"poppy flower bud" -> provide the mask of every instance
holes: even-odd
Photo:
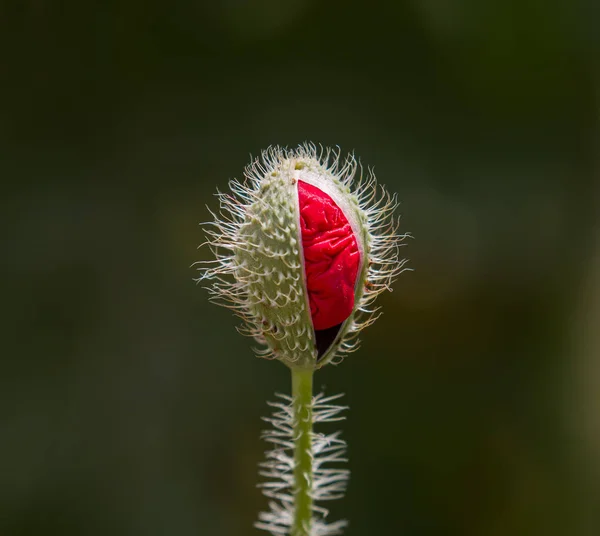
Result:
[[[241,331],[255,338],[263,347],[256,352],[261,356],[275,358],[293,367],[317,368],[357,348],[356,336],[362,328],[374,321],[374,312],[369,307],[377,295],[390,287],[393,280],[402,270],[404,262],[398,259],[398,246],[403,237],[397,234],[397,223],[392,214],[397,205],[396,198],[377,185],[373,173],[355,179],[357,164],[352,154],[341,164],[339,154],[328,149],[319,153],[313,145],[303,145],[294,150],[270,148],[245,169],[245,182],[230,181],[231,193],[218,193],[221,209],[207,229],[208,243],[216,259],[202,263],[200,280],[213,280],[208,289],[215,301],[234,310],[245,321]]]

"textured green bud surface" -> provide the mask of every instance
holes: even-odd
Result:
[[[299,239],[297,181],[285,169],[290,162],[283,162],[282,169],[274,171],[262,180],[255,202],[248,207],[244,223],[240,226],[239,243],[245,245],[236,249],[235,256],[238,267],[238,276],[243,278],[247,285],[247,308],[262,328],[262,335],[278,358],[288,363],[306,367],[314,366],[316,355],[313,329],[308,308],[304,280],[301,244]]]

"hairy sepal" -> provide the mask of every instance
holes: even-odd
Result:
[[[237,236],[238,246],[234,253],[236,269],[235,278],[245,283],[246,308],[254,326],[254,336],[260,341],[266,342],[275,357],[290,365],[312,368],[316,360],[314,334],[309,311],[305,286],[298,214],[297,182],[283,165],[280,169],[275,169],[261,178],[258,191],[254,197],[255,201],[248,206]]]

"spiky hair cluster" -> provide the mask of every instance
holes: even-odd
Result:
[[[277,147],[268,148],[245,169],[243,181],[229,181],[230,192],[217,192],[220,209],[206,225],[207,243],[214,256],[214,260],[200,261],[200,281],[210,281],[208,288],[212,300],[233,310],[244,321],[240,331],[254,338],[262,346],[255,350],[259,356],[278,359],[291,366],[318,368],[328,362],[334,362],[357,348],[357,334],[377,318],[377,310],[372,307],[374,299],[385,290],[391,290],[391,283],[403,269],[405,263],[399,259],[399,246],[405,235],[398,234],[398,222],[394,215],[398,200],[378,184],[371,170],[364,171],[351,154],[341,159],[339,150],[317,148],[310,143],[291,150]],[[331,197],[346,217],[358,242],[361,259],[355,286],[353,312],[340,324],[324,332],[314,330],[308,298],[298,202],[298,180],[313,185]]]
[[[262,462],[260,474],[268,480],[260,485],[265,496],[269,498],[269,511],[261,513],[255,527],[267,531],[274,536],[289,535],[292,527],[294,515],[294,496],[296,485],[294,478],[295,461],[294,456],[294,434],[298,424],[293,421],[299,417],[294,411],[292,398],[286,395],[277,395],[280,400],[268,404],[275,409],[272,417],[263,419],[273,426],[263,433],[263,437],[273,448],[266,453],[266,461]],[[344,520],[333,522],[327,522],[328,510],[319,503],[342,498],[345,492],[350,473],[348,469],[341,468],[338,464],[347,462],[346,455],[346,443],[340,436],[340,432],[325,434],[312,432],[311,437],[313,464],[313,472],[304,476],[312,481],[312,505],[311,536],[329,536],[340,535],[348,523]],[[312,398],[312,424],[335,422],[345,419],[340,415],[346,408],[335,403],[342,395],[327,396],[320,394]]]

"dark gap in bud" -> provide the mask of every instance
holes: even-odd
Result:
[[[337,325],[321,330],[315,330],[316,345],[318,353],[317,358],[317,362],[324,355],[331,346],[335,339],[342,326],[343,322]]]

